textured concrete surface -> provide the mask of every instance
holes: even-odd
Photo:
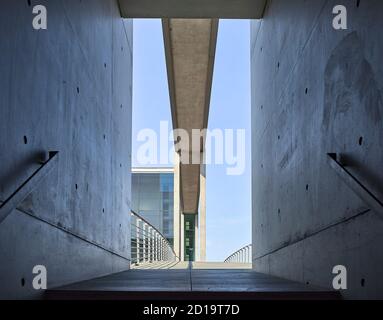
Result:
[[[180,185],[182,212],[192,214],[198,214],[200,183],[200,153],[204,150],[204,146],[200,146],[197,151],[192,149],[192,130],[201,130],[207,128],[210,100],[218,27],[218,19],[163,19],[163,28],[167,69],[173,128],[184,130],[188,133],[188,137],[180,135],[176,139],[175,151],[180,153],[181,160],[180,171]],[[194,158],[199,160],[194,162]]]
[[[335,299],[340,298],[338,292],[331,290],[302,284],[258,273],[246,268],[238,268],[235,264],[219,263],[202,263],[196,264],[179,263],[169,269],[155,270],[131,270],[87,281],[49,290],[46,294],[47,299],[84,298],[118,299],[142,299],[146,298],[153,299],[189,299],[193,298],[206,299],[216,298],[225,299],[237,298],[242,299],[296,299]]]
[[[184,260],[183,253],[184,255],[183,244],[183,239],[182,232],[183,228],[181,228],[182,224],[182,210],[180,194],[180,167],[179,154],[175,152],[174,155],[174,201],[173,199],[174,206],[173,227],[174,239],[173,248],[176,255],[180,260]]]
[[[339,2],[330,0],[302,1],[269,0],[263,21],[252,21],[251,28],[252,107],[253,233],[253,264],[255,270],[310,284],[330,287],[333,279],[332,267],[339,264],[346,266],[348,273],[348,289],[342,293],[347,298],[383,298],[383,222],[381,217],[371,210],[344,183],[326,163],[327,152],[338,152],[347,158],[348,169],[368,188],[383,199],[383,132],[382,127],[383,47],[382,18],[383,3],[377,0],[363,1],[342,1],[348,10],[348,30],[337,31],[332,28],[332,9]]]
[[[36,189],[0,226],[0,297],[12,298],[35,297],[39,292],[32,289],[32,267],[41,264],[46,266],[48,275],[48,287],[86,279],[128,269],[130,262],[130,200],[131,134],[132,44],[132,20],[121,20],[117,1],[94,0],[80,1],[39,1],[48,8],[48,30],[35,31],[32,27],[32,6],[26,1],[2,1],[0,16],[0,106],[0,202],[10,195],[39,165],[41,154],[49,150],[60,151],[58,165]]]
[[[262,17],[263,11],[267,0],[180,0],[119,0],[122,15],[127,18],[214,18],[237,18],[256,19]]]
[[[198,242],[197,247],[197,256],[196,260],[204,262],[206,259],[206,164],[201,164],[200,169],[200,196],[199,205],[198,226],[198,230],[199,230],[197,238]]]

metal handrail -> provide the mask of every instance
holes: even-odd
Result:
[[[238,263],[251,263],[252,261],[252,243],[241,248],[233,253],[224,260],[225,263],[233,263],[231,262]]]
[[[132,220],[131,223],[131,263],[137,265],[144,263],[163,262],[172,262],[180,260],[169,242],[161,232],[144,218],[132,210],[131,215]]]
[[[1,203],[0,208],[0,223],[28,196],[39,184],[58,163],[58,151],[49,151],[48,154],[49,158],[41,163],[41,166],[18,187],[5,201]]]
[[[360,181],[346,168],[346,164],[342,160],[342,155],[334,153],[327,153],[327,159],[329,164],[335,171],[340,178],[373,210],[377,213],[383,216],[383,200],[379,199],[379,197],[371,191]]]

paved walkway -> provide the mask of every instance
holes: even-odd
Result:
[[[139,265],[132,265],[131,269],[153,269],[151,270],[160,269],[190,269],[188,268],[197,269],[252,269],[251,263],[233,263],[211,262],[164,262],[162,263],[143,263]]]
[[[62,287],[47,291],[46,298],[51,299],[175,299],[306,299],[336,299],[340,297],[337,292],[330,290],[306,285],[255,272],[251,268],[250,264],[202,263],[173,263],[169,264],[157,265],[155,270],[152,264],[141,265],[139,270],[136,266],[131,270]]]

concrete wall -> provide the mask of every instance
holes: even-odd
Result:
[[[130,224],[132,69],[132,20],[121,20],[117,1],[93,0],[79,0],[24,1],[6,0],[1,3],[0,24],[0,200],[4,201],[37,167],[40,153],[49,150],[59,150],[59,164],[29,197],[0,224],[0,298],[37,297],[40,293],[32,289],[32,269],[34,265],[41,264],[47,266],[49,287],[128,269],[130,260]],[[46,5],[48,12],[48,31],[37,31],[32,28],[32,7],[37,4]]]
[[[345,154],[349,160],[349,170],[383,200],[383,130],[382,126],[383,104],[382,92],[383,84],[383,21],[381,17],[383,2],[379,0],[344,1],[320,0],[270,0],[267,5],[264,20],[251,22],[252,114],[253,262],[255,270],[303,282],[332,288],[332,267],[339,264],[346,266],[348,271],[348,290],[341,292],[345,298],[383,298],[383,220],[353,193],[326,163],[326,152],[336,152]],[[339,3],[346,5],[348,12],[348,30],[337,31],[332,28],[332,8]]]

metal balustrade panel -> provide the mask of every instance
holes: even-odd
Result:
[[[163,236],[161,232],[142,217],[133,211],[131,213],[131,232],[132,236],[131,241],[131,263],[137,265],[144,263],[174,262],[179,260],[168,240]]]
[[[252,261],[252,245],[250,244],[236,251],[229,256],[223,261],[226,263],[251,263]]]

